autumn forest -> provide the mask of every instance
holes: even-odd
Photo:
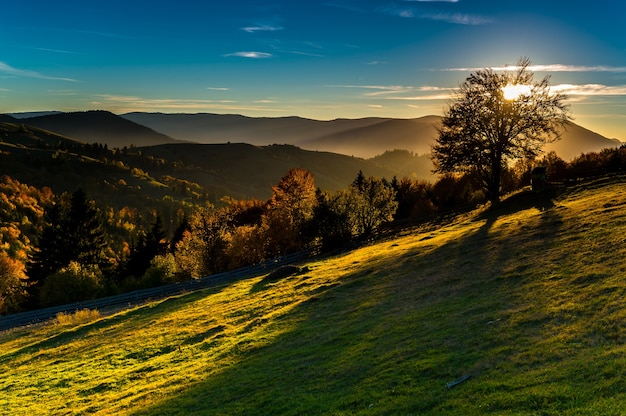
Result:
[[[109,149],[103,144],[88,145],[22,125],[3,123],[0,159],[5,174],[0,179],[0,314],[85,300],[204,276],[257,263],[287,254],[307,250],[314,253],[345,248],[354,242],[365,240],[390,227],[432,221],[442,214],[470,209],[487,201],[478,177],[471,174],[441,176],[435,181],[396,177],[388,178],[365,175],[362,171],[355,171],[350,186],[333,190],[319,188],[310,170],[292,167],[269,190],[270,198],[236,198],[205,187],[182,175],[190,167],[176,157],[168,160],[148,155],[138,148]],[[567,163],[552,152],[538,160],[523,160],[505,170],[502,181],[502,193],[508,193],[530,184],[530,170],[537,165],[546,165],[549,177],[556,183],[574,180],[586,176],[621,171],[626,165],[626,148],[584,154]]]

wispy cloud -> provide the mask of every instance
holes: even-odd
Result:
[[[222,87],[207,87],[208,90],[219,91],[228,91],[229,89],[230,88]]]
[[[487,24],[492,23],[492,19],[486,17],[475,15],[459,13],[438,13],[434,14],[422,14],[418,16],[424,19],[428,19],[437,21],[441,21],[454,24],[467,25],[483,25]]]
[[[360,89],[364,90],[362,96],[368,98],[377,97],[381,99],[388,100],[417,101],[427,101],[446,100],[450,98],[458,88],[449,87],[427,86],[412,86],[390,85],[328,85],[325,87],[334,88],[339,88]]]
[[[8,74],[12,76],[21,77],[41,79],[61,81],[72,82],[78,82],[77,80],[70,78],[45,75],[35,71],[15,68],[3,62],[0,62],[0,73]]]
[[[372,94],[379,94],[401,92],[414,89],[414,87],[407,86],[389,85],[361,85],[343,84],[338,85],[327,85],[324,87],[331,88],[341,88],[352,89],[375,90],[380,90]]]
[[[78,55],[78,53],[70,51],[56,49],[42,48],[33,48],[33,49],[46,52],[59,53],[63,54],[67,54]]]
[[[458,87],[424,86],[380,85],[348,85],[326,85],[327,88],[336,88],[355,89],[362,90],[361,96],[367,98],[371,98],[375,97],[384,100],[409,101],[444,101],[453,98],[458,91]],[[565,94],[569,96],[571,101],[583,101],[586,97],[615,96],[626,96],[626,85],[621,85],[611,86],[599,84],[559,84],[550,87],[551,91]]]
[[[224,56],[229,57],[239,57],[255,59],[260,59],[271,58],[273,55],[269,53],[264,52],[250,51],[242,51],[240,52],[236,52],[224,55]]]
[[[386,6],[376,9],[381,13],[404,18],[412,18],[416,17],[414,8],[405,7],[401,7],[394,5]]]
[[[570,65],[554,64],[549,65],[536,65],[529,67],[533,71],[556,72],[604,72],[621,73],[626,72],[626,67],[598,66],[578,66]]]
[[[341,2],[328,2],[324,5],[328,6],[345,10],[358,13],[367,13],[367,11],[362,7],[353,3]]]
[[[280,52],[295,55],[307,56],[314,57],[323,57],[326,55],[315,53],[302,51],[292,50],[280,50]]]
[[[423,95],[401,96],[393,96],[384,98],[388,100],[409,101],[435,101],[448,100],[453,96],[450,92],[445,94],[427,94]]]
[[[251,105],[244,103],[239,103],[235,101],[225,100],[216,101],[212,100],[180,99],[156,99],[133,96],[106,94],[96,94],[90,104],[108,109],[114,112],[147,111],[187,111],[194,112],[217,111],[250,111],[277,112],[282,110],[274,107],[253,104],[269,104],[274,101],[264,100],[255,102]]]
[[[325,55],[319,52],[323,52],[326,48],[318,43],[309,41],[288,41],[280,39],[273,39],[262,42],[268,47],[277,53],[316,57],[324,57]]]
[[[559,84],[550,87],[550,90],[572,96],[626,96],[626,85],[609,86],[600,84],[583,84],[579,85],[571,84]]]
[[[266,25],[259,25],[255,26],[250,26],[244,27],[241,29],[249,33],[268,31],[279,31],[284,29],[284,28],[280,26]]]
[[[79,93],[75,90],[67,90],[63,89],[61,90],[48,90],[47,92],[52,95],[63,96],[75,96]]]
[[[532,65],[527,68],[534,72],[601,72],[622,73],[626,73],[626,67],[622,67],[604,66],[600,65],[596,66],[583,66],[559,64],[548,64],[544,65]],[[485,68],[471,67],[461,67],[457,68],[446,68],[442,71],[454,71],[467,72],[480,70]],[[515,65],[509,66],[501,66],[491,67],[492,70],[497,71],[515,71],[519,69],[519,67]]]
[[[402,7],[394,5],[377,8],[379,12],[403,18],[416,18],[430,20],[462,25],[483,25],[492,23],[492,19],[479,15],[460,13],[424,13],[421,9],[413,7]]]

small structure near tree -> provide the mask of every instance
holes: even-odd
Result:
[[[547,186],[547,170],[545,166],[540,166],[534,168],[531,172],[531,187],[534,192],[540,192],[545,190]]]

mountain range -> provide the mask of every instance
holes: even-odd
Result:
[[[27,118],[28,113],[21,113],[16,121],[25,124],[61,134],[65,136],[71,137],[86,143],[99,143],[106,144],[110,147],[116,147],[121,148],[132,145],[137,146],[147,146],[155,144],[174,143],[179,141],[151,128],[128,120],[106,111],[87,111],[70,113],[54,112],[44,113]]]
[[[433,115],[412,119],[372,118],[350,119],[338,119],[330,121],[323,121],[294,117],[272,118],[256,118],[236,115],[200,114],[127,113],[120,116],[146,126],[180,140],[205,143],[243,142],[258,145],[281,143],[291,144],[309,150],[327,151],[365,158],[370,158],[389,150],[404,149],[420,155],[428,153],[437,136],[436,126],[440,123],[441,117]],[[566,162],[583,153],[621,145],[620,140],[607,138],[571,122],[567,122],[561,140],[545,145],[545,152],[554,151]]]
[[[97,142],[104,143],[111,147],[138,146],[184,142],[191,142],[207,144],[226,143],[246,143],[254,145],[289,144],[308,150],[324,151],[365,158],[370,158],[389,150],[404,149],[419,155],[428,153],[437,136],[436,127],[441,120],[439,116],[427,116],[411,119],[376,118],[344,119],[324,121],[295,117],[250,117],[239,115],[199,114],[129,113],[118,116],[106,111],[90,111],[86,112],[66,113],[56,112],[30,117],[22,112],[20,121],[35,126],[56,132],[89,143]],[[554,151],[566,162],[583,153],[621,145],[620,140],[607,138],[569,121],[562,134],[561,140],[546,145],[544,151]]]
[[[360,170],[367,176],[409,178],[435,181],[428,152],[436,137],[436,124],[441,118],[430,116],[414,119],[394,119],[368,118],[349,120],[318,121],[296,117],[276,118],[254,118],[237,115],[132,113],[120,116],[104,111],[89,111],[76,113],[51,112],[30,117],[27,113],[16,115],[0,115],[0,172],[29,185],[51,188],[55,192],[72,191],[81,186],[95,199],[117,207],[134,206],[155,207],[166,204],[161,210],[171,210],[171,204],[193,204],[206,199],[217,205],[224,196],[240,199],[254,198],[265,199],[271,195],[273,185],[293,167],[302,167],[312,172],[318,187],[330,191],[348,187]],[[570,122],[560,141],[546,146],[546,150],[555,150],[562,159],[569,160],[583,153],[621,145],[619,141],[608,139]]]
[[[174,114],[135,112],[118,115],[105,111],[89,111],[70,113],[55,112],[21,113],[3,116],[23,123],[59,133],[89,143],[106,143],[109,147],[138,146],[191,142],[206,144],[229,143],[246,143],[259,146],[275,144],[290,144],[306,150],[324,151],[364,158],[372,158],[389,150],[402,149],[421,155],[428,153],[437,136],[436,127],[442,118],[434,115],[411,119],[377,118],[343,119],[323,121],[297,117],[249,117],[241,115],[200,113],[196,114]],[[567,161],[583,153],[621,145],[620,140],[607,138],[572,122],[567,122],[561,140],[546,145],[544,151],[554,151],[562,158]]]
[[[128,147],[120,150],[86,143],[66,136],[24,123],[9,116],[0,116],[0,174],[6,174],[24,183],[38,187],[50,187],[54,192],[73,191],[79,186],[88,191],[96,199],[101,198],[116,206],[132,205],[132,200],[158,201],[171,196],[182,199],[206,197],[215,204],[223,197],[267,199],[271,194],[273,185],[293,167],[307,168],[314,176],[317,186],[324,190],[335,190],[347,187],[361,170],[367,176],[392,178],[405,176],[423,178],[431,176],[428,157],[412,155],[407,151],[390,152],[369,160],[328,152],[306,150],[290,145],[257,146],[244,143],[205,144],[180,142]],[[162,135],[154,135],[155,140],[163,140]]]

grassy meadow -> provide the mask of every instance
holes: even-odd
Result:
[[[301,274],[274,280],[261,276],[161,301],[108,316],[93,315],[92,320],[63,319],[58,323],[0,333],[0,415],[88,414],[111,415],[201,414],[216,415],[423,415],[521,414],[618,415],[626,410],[626,215],[625,183],[606,178],[552,194],[537,195],[527,192],[513,195],[496,208],[475,212],[439,228],[406,230],[393,237],[339,255],[303,262]],[[452,388],[446,385],[470,377]]]

